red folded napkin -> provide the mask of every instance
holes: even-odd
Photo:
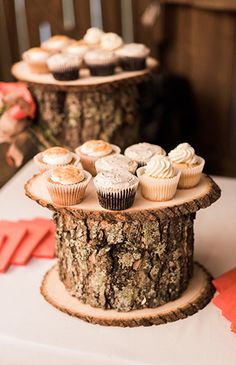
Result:
[[[36,248],[33,252],[32,255],[32,257],[39,258],[47,258],[49,259],[54,258],[55,254],[55,239],[54,230],[49,230],[49,232],[39,245]]]
[[[233,269],[223,274],[214,280],[212,282],[216,289],[216,290],[220,292],[220,293],[227,289],[232,285],[236,283],[236,268]]]
[[[38,219],[30,221],[22,220],[16,223],[19,226],[21,226],[27,229],[28,233],[21,242],[21,243],[16,250],[13,255],[11,259],[11,264],[18,265],[26,265],[36,247],[40,244],[50,231],[46,225],[39,225],[37,220]]]
[[[13,255],[18,246],[19,246],[24,238],[27,234],[27,230],[25,227],[21,226],[15,225],[15,222],[11,222],[1,221],[0,224],[0,231],[2,232],[6,232],[7,236],[0,248],[0,273],[2,273],[6,271],[10,265],[10,262]]]
[[[5,239],[6,239],[6,235],[2,234],[0,234],[0,250],[3,244]]]

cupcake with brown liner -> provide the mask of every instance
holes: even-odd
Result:
[[[155,154],[166,155],[166,152],[160,146],[144,142],[132,145],[125,149],[124,154],[127,157],[137,162],[139,167],[141,166],[145,166],[148,162]]]
[[[34,161],[37,166],[40,170],[42,172],[56,167],[70,164],[71,165],[82,168],[82,166],[80,162],[80,158],[78,154],[72,152],[65,148],[59,147],[51,147],[51,148],[44,150],[46,151],[41,152],[34,156]]]
[[[105,171],[98,173],[94,180],[94,184],[96,188],[100,205],[104,208],[110,210],[124,210],[129,208],[133,205],[135,197],[139,182],[136,176],[124,170],[116,171]]]
[[[196,186],[199,182],[201,177],[205,162],[205,160],[199,156],[196,155],[193,147],[187,143],[181,143],[174,149],[170,151],[168,155],[176,169],[181,172],[178,188],[190,188]]]
[[[49,73],[49,70],[47,64],[47,60],[50,56],[49,52],[39,47],[34,47],[24,52],[22,55],[23,60],[26,62],[30,69],[33,73],[42,74]]]
[[[65,47],[70,44],[73,40],[70,38],[64,35],[54,35],[47,40],[41,43],[41,48],[51,53],[51,54],[56,53],[58,53],[62,51],[64,47]]]
[[[115,154],[117,155],[106,156],[99,159],[95,162],[95,165],[97,173],[101,172],[102,171],[109,171],[113,170],[117,171],[124,170],[129,172],[133,174],[135,174],[136,170],[138,166],[137,162],[134,161],[125,156],[120,154]]]
[[[135,71],[142,70],[146,68],[146,60],[150,52],[150,49],[144,45],[140,43],[129,43],[131,44],[127,44],[115,51],[116,56],[118,57],[120,66],[121,66],[124,71]]]
[[[167,201],[173,198],[176,192],[180,176],[180,172],[176,171],[173,166],[170,160],[167,156],[154,155],[151,159],[146,166],[140,167],[137,171],[137,175],[140,182],[141,192],[144,198],[148,200],[161,202],[163,201]]]
[[[101,37],[100,45],[101,49],[107,50],[110,51],[114,51],[121,47],[123,45],[123,41],[122,38],[115,33],[111,32],[107,32],[109,33],[104,33]]]
[[[84,55],[91,49],[85,44],[81,44],[81,41],[74,41],[74,42],[68,45],[63,51],[64,53],[78,57],[79,60],[82,60],[81,67],[85,67],[83,60]]]
[[[55,79],[61,81],[68,81],[77,80],[79,77],[79,68],[81,64],[82,60],[76,56],[63,53],[59,54],[56,54],[52,56],[47,60],[47,64],[50,71]]]
[[[104,33],[101,29],[94,27],[90,27],[86,32],[83,38],[83,39],[85,43],[86,44],[91,47],[95,47],[99,45],[102,37]]]
[[[84,61],[89,70],[91,75],[94,76],[104,76],[113,75],[114,73],[117,61],[117,58],[113,52],[105,50],[99,49],[94,49],[96,50],[91,50],[86,53],[84,57]]]
[[[117,146],[109,143],[102,140],[91,140],[86,142],[82,145],[76,148],[75,152],[80,156],[80,159],[84,169],[88,171],[94,176],[96,175],[96,171],[95,162],[101,157],[114,155],[120,153],[120,148]]]
[[[60,205],[67,206],[79,204],[83,200],[85,193],[87,187],[91,179],[91,174],[88,172],[80,168],[70,165],[65,166],[60,166],[48,171],[44,172],[45,179],[47,188],[49,192],[51,198],[54,203]]]

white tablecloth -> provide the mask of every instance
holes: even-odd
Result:
[[[70,365],[74,364],[89,365],[97,364],[106,365],[146,364],[175,365],[179,364],[204,365],[236,365],[236,335],[230,332],[228,321],[223,318],[217,308],[212,303],[191,317],[186,319],[160,326],[129,328],[103,327],[89,324],[60,312],[48,304],[39,293],[39,288],[44,272],[53,265],[53,260],[38,260],[34,259],[25,267],[11,267],[7,274],[0,274],[0,365]],[[222,189],[222,198],[212,206],[197,213],[197,219],[195,225],[195,258],[201,263],[214,275],[218,275],[236,265],[236,179],[220,178],[214,178]],[[23,184],[36,171],[31,161],[5,186],[0,191],[0,219],[7,219],[32,218],[38,216],[50,217],[50,212],[24,196]]]

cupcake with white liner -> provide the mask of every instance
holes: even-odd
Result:
[[[59,81],[68,81],[77,80],[79,77],[79,69],[82,62],[82,59],[77,56],[64,53],[60,53],[62,54],[56,54],[50,57],[47,61],[47,65],[54,78]]]
[[[80,159],[84,169],[88,171],[94,176],[96,175],[96,169],[95,164],[98,159],[105,156],[109,156],[117,154],[121,153],[120,152],[120,148],[117,146],[109,143],[102,140],[89,140],[82,145],[76,148],[75,152],[80,156]]]
[[[94,49],[96,50],[91,50],[86,53],[84,57],[84,61],[92,76],[104,76],[113,75],[115,71],[115,69],[117,62],[117,58],[113,52],[106,50],[98,49]]]
[[[93,47],[98,46],[100,43],[102,37],[104,33],[101,29],[94,27],[90,27],[86,32],[83,38],[83,39],[88,46]]]
[[[87,187],[91,179],[91,174],[84,170],[71,165],[65,166],[60,166],[48,171],[44,172],[45,182],[51,198],[54,203],[60,205],[67,206],[79,204],[83,200],[85,193]]]
[[[137,171],[137,176],[139,177],[141,192],[144,198],[148,200],[161,202],[163,201],[167,201],[173,198],[176,192],[180,176],[180,172],[176,171],[173,166],[170,159],[166,156],[154,155],[145,167],[140,167]]]
[[[94,180],[94,184],[97,191],[99,202],[102,207],[109,210],[124,210],[129,208],[133,205],[139,181],[136,176],[124,170],[116,171],[105,171],[98,173]]]
[[[168,155],[174,166],[177,170],[181,172],[179,183],[179,188],[190,188],[195,186],[199,183],[202,173],[204,167],[205,161],[202,157],[196,155],[193,147],[188,143],[181,143],[174,149],[170,151]]]
[[[120,66],[121,66],[124,71],[135,71],[142,70],[146,68],[146,60],[150,52],[150,49],[143,44],[139,43],[129,43],[131,44],[127,44],[115,51],[117,58],[118,56]]]
[[[42,152],[41,152],[34,156],[34,161],[37,166],[40,170],[42,172],[46,170],[49,170],[56,167],[70,164],[75,166],[78,167],[82,168],[82,166],[80,162],[80,158],[78,154],[72,152],[65,148],[61,147],[51,147]]]
[[[137,162],[139,167],[141,166],[145,166],[148,162],[155,154],[166,155],[166,152],[160,146],[144,142],[136,144],[130,146],[125,149],[124,154],[127,157]]]
[[[73,40],[70,38],[64,35],[54,35],[47,40],[41,43],[41,48],[45,49],[46,50],[52,54],[52,53],[56,53],[61,52],[63,48],[70,44]]]
[[[30,69],[33,73],[42,74],[49,73],[49,70],[47,64],[47,60],[50,56],[51,54],[47,51],[39,47],[34,47],[24,52],[22,55],[23,60],[26,62]]]
[[[101,38],[100,45],[101,48],[105,50],[112,51],[113,51],[119,48],[123,45],[123,41],[121,37],[115,33],[111,32],[107,32],[109,33],[104,33]]]
[[[120,154],[115,154],[117,155],[106,156],[98,159],[95,163],[95,165],[97,173],[101,172],[102,171],[109,171],[113,170],[117,171],[124,170],[129,172],[133,174],[135,174],[136,170],[138,166],[137,162],[134,161],[125,156]]]

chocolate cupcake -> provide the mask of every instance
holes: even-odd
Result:
[[[47,60],[50,56],[49,52],[39,47],[34,47],[24,52],[22,55],[23,60],[26,62],[30,69],[33,73],[42,74],[49,73],[49,70],[47,64]]]
[[[52,200],[55,204],[67,206],[78,204],[83,200],[85,193],[87,187],[91,178],[91,174],[81,169],[71,165],[65,166],[60,166],[48,171],[44,172],[44,174],[46,185]]]
[[[118,171],[127,171],[133,174],[135,174],[136,170],[138,166],[137,162],[134,161],[123,155],[119,154],[114,154],[116,155],[106,156],[101,158],[96,161],[95,164],[96,169],[97,173],[101,172],[102,171],[109,171],[113,170]]]
[[[97,174],[97,175],[94,179],[94,184],[96,188],[100,205],[105,209],[114,210],[124,210],[129,208],[133,205],[135,197],[139,182],[137,177],[130,173],[126,171],[104,171]]]
[[[123,70],[128,71],[134,71],[141,70],[146,68],[146,59],[150,53],[150,49],[145,46],[145,45],[137,43],[129,43],[131,44],[127,44],[115,51],[116,56],[118,57],[119,63]]]
[[[79,78],[79,68],[81,64],[81,59],[76,56],[67,54],[57,54],[52,56],[47,60],[47,64],[50,71],[55,79],[61,81],[68,81],[75,80]]]
[[[166,155],[166,153],[160,146],[144,142],[132,145],[125,149],[124,154],[124,155],[137,162],[139,167],[141,166],[145,166],[155,154]]]
[[[64,49],[63,48],[70,44],[73,40],[70,38],[64,35],[54,35],[47,40],[41,43],[41,48],[51,53],[51,54],[60,52]]]
[[[82,168],[82,166],[80,162],[80,157],[76,154],[70,151],[65,148],[59,147],[51,147],[51,148],[45,150],[45,151],[41,152],[34,156],[34,161],[37,166],[40,170],[42,172],[56,167],[70,164],[75,166],[78,167]]]
[[[96,173],[95,162],[100,158],[105,156],[119,154],[121,149],[117,146],[109,143],[102,140],[91,140],[86,142],[82,145],[76,148],[75,152],[80,156],[80,159],[84,169],[88,171],[95,177]]]
[[[84,61],[89,70],[91,75],[94,76],[106,76],[114,74],[117,58],[113,52],[99,49],[95,49],[97,50],[92,50],[86,53],[84,57]]]

